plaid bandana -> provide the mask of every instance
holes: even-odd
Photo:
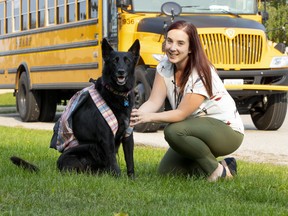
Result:
[[[99,110],[104,118],[107,122],[115,137],[118,127],[118,123],[116,118],[112,111],[98,92],[95,88],[94,84],[90,86],[83,89],[75,94],[69,101],[63,113],[60,118],[60,124],[59,124],[57,140],[56,145],[57,150],[61,152],[75,146],[79,145],[78,141],[74,135],[72,128],[71,114],[74,110],[78,103],[81,96],[85,94],[89,93],[96,106]],[[129,126],[126,130],[125,138],[126,137],[130,136],[133,130]]]

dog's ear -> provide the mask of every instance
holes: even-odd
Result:
[[[137,38],[131,47],[130,47],[128,51],[133,53],[134,57],[135,64],[137,64],[140,54],[140,43],[138,39]]]
[[[108,42],[106,38],[104,38],[102,42],[102,56],[104,60],[105,61],[109,59],[110,54],[113,50],[113,49],[109,43]]]

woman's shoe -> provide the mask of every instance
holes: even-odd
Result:
[[[227,167],[229,170],[232,176],[238,175],[237,174],[237,163],[235,158],[231,157],[230,158],[226,158],[220,162],[224,167],[225,168]]]
[[[228,179],[229,177],[228,175],[227,177],[227,172],[225,166],[220,163],[219,163],[217,168],[216,169],[207,179],[209,182],[215,182],[221,179]],[[221,169],[222,171],[221,175],[219,172],[221,171],[218,169],[222,168],[224,169]]]
[[[226,178],[227,176],[227,172],[225,166],[221,164],[223,167],[223,171],[221,175],[221,178]]]

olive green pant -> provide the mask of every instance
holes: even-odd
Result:
[[[208,117],[192,118],[192,117],[183,121],[167,125],[164,130],[165,139],[168,143],[170,147],[164,156],[160,163],[158,170],[160,174],[174,174],[205,175],[209,175],[214,172],[218,165],[217,157],[228,155],[238,149],[242,142],[244,137],[242,133],[233,130],[232,128],[221,121],[213,118]]]

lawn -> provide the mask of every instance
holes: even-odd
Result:
[[[135,146],[135,165],[137,178],[133,180],[128,179],[125,172],[125,166],[122,149],[119,153],[118,159],[122,172],[122,177],[116,178],[106,175],[99,176],[84,174],[61,174],[56,169],[56,161],[59,153],[48,146],[53,131],[31,130],[19,128],[0,127],[0,150],[1,154],[0,171],[0,215],[102,215],[150,215],[242,215],[288,215],[288,167],[239,161],[239,175],[231,181],[220,181],[212,184],[203,179],[198,179],[190,177],[170,176],[161,176],[157,174],[157,166],[166,149],[139,146]],[[40,173],[31,173],[15,166],[8,160],[11,155],[20,156],[38,165],[40,169]]]
[[[13,93],[6,93],[4,94],[0,94],[0,107],[3,107],[16,106],[16,100],[14,96],[13,97]]]

